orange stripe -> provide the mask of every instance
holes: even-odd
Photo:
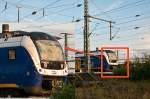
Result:
[[[0,88],[17,88],[19,87],[15,84],[0,84]]]

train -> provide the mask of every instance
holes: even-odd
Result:
[[[62,87],[65,81],[68,74],[68,67],[65,61],[63,50],[59,42],[58,41],[59,38],[48,34],[48,33],[41,32],[13,31],[9,31],[9,25],[7,24],[3,24],[2,27],[2,32],[0,35],[0,88],[13,88],[20,89],[26,92],[27,93],[36,95],[44,93],[50,93],[52,89],[53,88],[58,87]]]
[[[114,51],[110,50],[104,50],[103,53],[103,63],[104,71],[111,71],[115,68],[117,68],[118,64],[118,60],[117,55]],[[90,56],[90,60],[91,70],[93,72],[98,72],[100,71],[101,61],[101,57],[100,59],[101,55],[101,51],[97,49],[93,51],[89,51],[91,52],[88,54]],[[75,65],[75,71],[78,72],[86,72],[88,68],[86,64],[85,63],[85,55],[83,53],[77,52],[76,51],[75,58],[75,62],[76,60]]]

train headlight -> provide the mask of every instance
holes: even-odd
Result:
[[[42,62],[41,65],[42,68],[47,68],[47,63],[46,62]]]
[[[44,63],[41,63],[41,67],[44,68]]]

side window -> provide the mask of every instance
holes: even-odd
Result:
[[[9,49],[8,52],[8,59],[11,60],[15,60],[16,58],[16,50],[14,49]]]

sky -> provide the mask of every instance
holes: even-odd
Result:
[[[103,19],[115,22],[112,26],[112,36],[113,38],[110,42],[109,37],[109,25],[107,22],[99,21],[101,20],[90,19],[90,33],[92,33],[90,37],[90,49],[93,50],[97,47],[106,46],[126,46],[132,49],[132,50],[143,49],[150,49],[150,45],[149,47],[150,41],[150,24],[150,0],[88,0],[89,2],[89,14],[92,16]],[[71,23],[75,24],[75,29],[74,33],[75,41],[75,48],[81,50],[83,50],[83,30],[84,20],[83,22],[84,14],[83,16],[84,11],[83,0],[0,0],[0,23],[14,22],[15,24],[17,21],[17,17],[18,13],[17,12],[19,6],[20,8],[20,23],[18,24],[25,23],[34,23],[31,25],[29,25],[29,27],[33,27],[39,23],[49,23],[51,24],[60,23],[66,24]],[[36,14],[32,16],[32,12],[36,12]],[[78,7],[80,3],[83,6]],[[42,28],[47,28],[44,25],[43,27],[39,27]],[[76,20],[80,20],[79,22],[75,22]],[[48,27],[47,27],[48,30],[50,28]]]

